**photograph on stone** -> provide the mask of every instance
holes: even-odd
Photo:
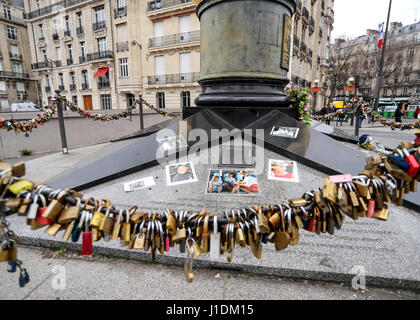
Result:
[[[114,1],[61,1],[67,14],[62,17],[66,30],[50,35],[50,26],[54,32],[56,6],[25,2],[24,16],[30,36],[32,60],[24,69],[33,69],[43,100],[48,101],[45,116],[10,114],[22,123],[9,125],[1,113],[0,129],[29,135],[28,141],[43,140],[39,132],[60,121],[50,140],[56,139],[70,154],[34,154],[24,167],[16,161],[31,151],[24,143],[16,143],[21,157],[0,162],[0,262],[6,262],[9,270],[0,274],[0,282],[12,288],[11,275],[16,272],[20,287],[28,286],[29,292],[17,293],[12,289],[10,295],[17,298],[146,299],[180,299],[187,303],[199,299],[368,299],[378,297],[419,298],[420,271],[419,234],[420,195],[418,191],[420,152],[412,130],[400,130],[391,117],[398,95],[384,91],[382,83],[400,83],[408,88],[417,75],[406,70],[406,78],[380,75],[387,69],[380,60],[384,48],[377,48],[377,39],[384,43],[401,33],[416,34],[395,24],[391,32],[371,30],[364,43],[380,58],[354,64],[379,71],[378,88],[373,92],[375,79],[341,72],[333,84],[333,59],[342,46],[362,45],[359,38],[333,43],[334,6],[342,6],[331,0],[122,0]],[[77,148],[73,132],[80,130],[79,117],[91,122],[95,130],[83,133],[87,137],[104,134],[104,143]],[[381,153],[360,148],[353,128],[389,142]],[[371,112],[376,94],[384,95],[382,115],[389,118],[374,121],[378,115]],[[416,36],[404,48],[410,66],[414,64]],[[1,107],[10,86],[0,80]],[[409,117],[409,107],[400,126],[417,125]],[[66,99],[81,107],[75,118]],[[341,119],[332,101],[343,101],[339,109],[347,115]],[[57,265],[67,270],[64,277],[56,267],[45,281],[44,277]],[[64,291],[53,288],[61,281],[68,285]],[[34,246],[48,252],[33,254]],[[0,289],[0,300],[10,294]],[[61,65],[61,56],[67,56],[67,65]],[[68,147],[64,127],[64,118],[68,129]],[[418,101],[413,88],[411,103]],[[106,127],[120,134],[108,135]],[[40,265],[36,275],[27,275]],[[72,60],[79,53],[79,64]],[[6,34],[16,34],[9,27]],[[3,49],[2,59],[9,58]]]

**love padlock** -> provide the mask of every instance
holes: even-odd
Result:
[[[26,270],[27,269],[23,269],[20,274],[19,279],[19,285],[21,288],[25,287],[26,284],[29,283],[30,280],[29,275]]]
[[[11,273],[15,273],[17,270],[17,262],[9,261],[8,263],[8,267],[7,272]]]

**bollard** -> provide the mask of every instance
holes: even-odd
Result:
[[[60,133],[62,145],[62,150],[63,154],[69,154],[68,149],[66,135],[64,120],[63,111],[63,106],[62,101],[58,100],[57,103],[57,112],[58,116]],[[59,90],[55,91],[55,92],[57,96],[60,96],[60,92]]]
[[[144,128],[144,120],[143,107],[143,103],[142,96],[140,93],[139,98],[140,103],[139,105],[139,109],[140,125],[140,129],[143,130]]]

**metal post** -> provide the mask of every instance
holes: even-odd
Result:
[[[143,103],[142,96],[140,93],[139,98],[140,102],[139,107],[140,125],[140,129],[143,130],[144,128],[144,120],[143,107]]]
[[[375,111],[377,110],[379,106],[380,90],[380,85],[381,87],[383,68],[385,55],[386,53],[387,39],[389,26],[390,16],[392,4],[392,0],[390,0],[389,4],[388,15],[386,25],[386,29],[384,39],[380,64],[379,74],[377,79],[376,88],[376,94],[374,110]]]
[[[361,116],[361,104],[358,104],[356,108],[356,119],[355,132],[355,136],[358,137],[359,137],[360,122]]]
[[[60,133],[62,146],[62,150],[63,154],[68,154],[68,149],[66,136],[64,120],[63,113],[63,108],[62,101],[58,100],[57,103],[57,112],[58,116]],[[60,91],[56,90],[55,92],[58,97],[60,95]]]

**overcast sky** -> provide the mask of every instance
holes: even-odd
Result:
[[[334,5],[335,17],[334,28],[332,32],[332,38],[334,39],[344,34],[349,37],[356,37],[365,34],[366,29],[378,29],[378,24],[386,21],[388,10],[389,0],[335,0]],[[392,5],[390,22],[398,21],[405,25],[420,21],[420,0],[393,0]]]

